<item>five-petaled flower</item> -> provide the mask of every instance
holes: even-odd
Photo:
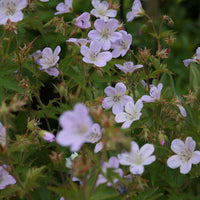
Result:
[[[95,40],[90,43],[90,48],[84,45],[81,46],[81,54],[84,56],[83,59],[84,62],[93,64],[97,66],[98,67],[102,67],[106,65],[106,63],[112,59],[112,55],[111,53],[107,51],[103,52],[99,52],[101,51],[101,45],[99,41]]]
[[[75,24],[77,27],[85,29],[90,27],[91,25],[90,20],[89,22],[90,18],[90,14],[87,12],[82,13],[79,17],[76,18]]]
[[[187,137],[185,141],[185,144],[182,140],[178,139],[174,139],[171,144],[171,148],[173,152],[177,154],[178,155],[174,155],[169,158],[168,157],[167,164],[168,166],[173,169],[180,167],[180,173],[185,174],[186,174],[191,170],[192,166],[192,164],[198,164],[200,161],[200,151],[194,151],[196,146],[196,142],[191,138],[193,137]]]
[[[79,39],[75,38],[68,38],[70,39],[66,40],[66,42],[70,42],[75,44],[80,47],[83,45],[87,45],[90,41],[86,39],[82,38]]]
[[[124,62],[124,64],[123,65],[117,64],[114,65],[126,74],[128,73],[132,74],[135,70],[143,67],[143,65],[134,65],[133,62],[129,61],[130,62]]]
[[[127,21],[130,22],[136,17],[139,17],[144,15],[145,13],[146,12],[142,9],[142,5],[140,1],[141,0],[135,0],[133,3],[132,7],[132,11],[128,12],[126,18],[127,16]]]
[[[8,171],[6,171],[10,168],[6,165],[2,165],[1,167],[0,165],[0,190],[4,189],[7,185],[15,184],[16,182],[16,181],[13,176],[9,175]]]
[[[185,66],[188,67],[191,62],[196,62],[194,63],[200,64],[200,48],[199,46],[196,50],[196,52],[192,59],[187,59],[183,60]]]
[[[109,50],[111,47],[111,42],[115,42],[117,40],[121,39],[122,36],[121,33],[117,32],[115,32],[116,30],[119,26],[118,20],[114,19],[109,19],[106,23],[105,21],[101,19],[97,19],[94,23],[94,28],[95,26],[96,30],[91,30],[88,34],[89,39],[92,40],[98,40],[100,43],[103,50]]]
[[[143,107],[143,103],[142,102],[140,98],[134,105],[134,102],[128,102],[125,106],[125,112],[122,112],[118,113],[115,117],[115,121],[118,123],[122,123],[123,121],[122,129],[126,129],[130,127],[133,122],[134,121],[139,120],[141,115],[142,115],[141,111]]]
[[[133,100],[131,96],[125,95],[126,91],[126,86],[122,83],[120,82],[115,85],[115,88],[110,86],[106,87],[104,91],[105,93],[108,97],[107,97],[103,100],[102,105],[104,109],[110,109],[112,106],[112,110],[113,114],[117,114],[124,111],[124,107],[129,101],[133,102]]]
[[[27,0],[3,0],[5,1],[0,1],[0,26],[1,24],[5,25],[7,22],[7,20],[10,20],[12,22],[17,22],[22,20],[23,18],[23,14],[21,10],[25,8],[28,4]]]
[[[56,8],[57,11],[54,15],[62,14],[70,12],[72,10],[72,6],[73,0],[65,0],[64,3],[62,2],[57,5]]]
[[[91,14],[98,18],[98,17],[104,20],[105,21],[106,21],[110,18],[108,17],[116,17],[117,13],[117,11],[113,9],[108,9],[109,5],[108,2],[104,1],[101,4],[100,0],[92,0],[92,4],[94,7],[95,8],[91,10]]]
[[[131,143],[131,150],[132,151],[119,154],[118,155],[119,163],[122,165],[130,166],[130,172],[134,175],[139,175],[143,174],[145,165],[148,165],[155,161],[156,159],[155,155],[151,155],[154,151],[154,147],[152,144],[148,144],[148,143],[144,145],[139,149],[139,147],[137,143],[133,141]]]
[[[113,49],[112,54],[113,58],[116,58],[120,56],[121,55],[122,57],[126,54],[129,49],[132,42],[132,35],[127,33],[126,31],[122,30],[120,30],[119,33],[120,33],[122,37],[119,39],[115,41],[111,44],[111,48]]]
[[[56,142],[62,146],[70,146],[70,150],[73,152],[75,151],[79,151],[82,145],[88,141],[88,138],[91,133],[91,128],[93,124],[92,120],[90,116],[87,108],[84,104],[80,103],[79,103],[77,104],[76,104],[73,111],[67,111],[62,114],[59,119],[60,125],[62,129],[62,130],[58,132],[56,138]]]
[[[40,68],[40,70],[43,70],[50,75],[54,76],[58,76],[59,72],[57,68],[58,68],[58,64],[57,63],[59,59],[58,53],[59,54],[61,50],[60,46],[57,46],[55,50],[54,49],[54,53],[51,48],[48,47],[44,48],[42,52],[41,53],[41,58],[37,60],[37,64],[43,67]]]
[[[151,96],[147,95],[142,96],[141,100],[147,103],[154,102],[157,100],[159,101],[160,99],[161,91],[163,87],[163,85],[161,82],[157,87],[154,85],[150,85],[150,95]]]

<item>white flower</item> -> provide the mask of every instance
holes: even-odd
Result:
[[[124,62],[124,64],[123,65],[117,64],[114,65],[126,74],[128,73],[132,74],[135,70],[143,67],[143,65],[134,65],[133,62],[129,61],[130,62]]]
[[[126,18],[127,16],[127,21],[130,22],[136,17],[138,17],[144,15],[144,10],[142,9],[142,5],[140,1],[141,0],[135,0],[132,6],[132,11],[128,12]]]
[[[157,87],[154,85],[150,85],[150,96],[146,95],[142,96],[141,100],[147,103],[154,102],[157,100],[160,100],[161,91],[163,87],[163,85],[161,82]]]
[[[112,9],[108,9],[109,5],[108,2],[104,1],[101,4],[100,0],[92,0],[92,4],[94,7],[94,9],[92,9],[91,14],[95,16],[95,17],[99,17],[105,21],[106,21],[110,18],[108,17],[116,17],[117,13],[117,11]]]
[[[126,129],[130,127],[133,122],[134,121],[139,120],[141,115],[142,115],[141,111],[143,107],[143,104],[141,100],[139,99],[136,103],[135,105],[134,102],[128,102],[125,106],[125,111],[127,112],[123,112],[119,113],[115,116],[115,120],[117,123],[121,123],[124,122],[121,128],[124,129]]]
[[[6,130],[2,124],[0,122],[0,145],[3,147],[5,147],[6,143]]]
[[[65,0],[64,4],[63,2],[58,4],[56,7],[56,10],[59,11],[54,14],[55,15],[71,12],[70,11],[72,10],[72,6],[73,0]]]
[[[185,66],[188,67],[191,62],[196,62],[194,63],[200,64],[200,48],[199,46],[196,50],[196,52],[192,59],[189,59],[183,60]]]
[[[196,146],[196,142],[191,138],[193,137],[187,137],[185,141],[185,144],[182,140],[178,139],[174,139],[171,144],[171,148],[173,152],[177,154],[178,155],[174,155],[169,158],[168,157],[167,164],[168,166],[173,169],[180,167],[180,173],[185,174],[186,174],[191,170],[192,166],[192,164],[198,164],[200,161],[200,151],[194,151]]]
[[[133,141],[131,143],[131,150],[130,152],[126,152],[118,155],[119,162],[121,165],[125,165],[130,166],[130,172],[135,175],[139,175],[143,173],[144,171],[144,166],[147,165],[148,165],[155,161],[156,158],[155,155],[151,155],[154,151],[154,147],[152,144],[148,144],[148,143],[144,145],[139,149],[139,147],[137,143]]]
[[[21,10],[25,8],[28,4],[27,0],[2,0],[4,1],[0,1],[0,26],[1,24],[5,25],[8,19],[12,22],[17,22],[22,20],[23,18],[23,14]]]
[[[81,39],[73,38],[68,38],[70,39],[66,40],[66,42],[71,42],[75,44],[80,47],[83,45],[87,45],[90,41],[86,39],[80,38]]]

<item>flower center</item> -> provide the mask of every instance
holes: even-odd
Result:
[[[16,11],[16,7],[14,3],[12,2],[11,2],[7,4],[7,9],[6,14],[9,15],[13,16],[14,15]]]
[[[121,98],[121,97],[116,95],[114,96],[113,97],[113,101],[115,102],[119,102]]]
[[[98,15],[102,16],[106,16],[107,10],[103,8],[100,6],[100,7],[96,9],[96,10],[98,14]]]
[[[88,130],[88,126],[85,124],[80,124],[82,123],[78,124],[77,125],[76,130],[78,134],[83,134],[87,132]]]
[[[192,152],[187,149],[186,148],[184,152],[182,152],[182,155],[181,153],[180,158],[183,162],[187,162],[192,158],[193,154],[193,152]]]
[[[138,152],[137,155],[136,155],[132,158],[132,162],[136,165],[140,165],[144,162],[143,161],[142,157]]]
[[[127,47],[127,45],[124,40],[120,40],[119,43],[123,49],[126,49]]]
[[[132,66],[131,63],[126,63],[124,64],[127,69],[131,69]]]
[[[98,56],[99,52],[95,51],[93,52],[91,52],[90,55],[90,60],[92,61],[96,61],[96,60]]]
[[[109,30],[106,28],[104,28],[102,34],[102,38],[108,39],[110,34]]]

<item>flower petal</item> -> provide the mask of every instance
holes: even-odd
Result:
[[[191,162],[185,162],[187,163],[183,163],[180,167],[180,173],[185,174],[189,173],[189,171],[190,171],[192,166]]]
[[[131,161],[130,154],[126,152],[127,153],[118,154],[118,159],[120,164],[123,165],[127,165],[125,166],[131,165]]]
[[[149,157],[143,162],[143,165],[148,165],[155,161],[156,160],[156,156],[154,155]]]
[[[200,151],[195,151],[194,150],[193,155],[191,159],[192,164],[198,164],[200,161]]]
[[[115,115],[119,113],[123,112],[124,108],[123,104],[121,103],[114,103],[112,109],[113,114],[115,114]]]
[[[120,82],[115,85],[116,93],[120,95],[124,95],[126,91],[126,86],[122,83]]]
[[[179,139],[174,139],[171,144],[171,148],[173,152],[177,154],[181,154],[184,150],[185,145],[183,141]]]
[[[148,144],[148,143],[144,145],[143,145],[140,150],[140,153],[143,159],[145,159],[149,157],[154,151],[154,146],[152,144]]]
[[[194,151],[196,146],[196,142],[191,138],[193,137],[187,137],[185,141],[185,145],[190,152],[193,152]]]
[[[170,157],[169,157],[167,161],[167,165],[171,168],[174,169],[180,167],[182,163],[179,156],[178,155],[174,155]]]
[[[113,105],[113,101],[111,97],[108,97],[104,98],[104,99],[102,103],[102,107],[105,109],[110,109]]]
[[[144,170],[144,166],[142,165],[131,165],[130,168],[130,172],[135,175],[139,175],[143,174]]]

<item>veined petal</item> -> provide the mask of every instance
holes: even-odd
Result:
[[[191,171],[192,166],[191,162],[187,162],[183,163],[180,167],[180,173],[185,174],[189,173],[190,169]]]
[[[134,154],[138,153],[139,152],[139,148],[138,144],[134,141],[132,141],[131,144],[131,155]]]
[[[141,98],[141,100],[147,103],[155,102],[155,99],[150,96],[146,95],[143,95]]]
[[[121,128],[124,129],[130,128],[130,127],[134,120],[128,120],[130,121],[125,121],[122,126]]]
[[[116,93],[119,95],[124,95],[126,91],[126,86],[122,83],[120,82],[116,84],[115,87]]]
[[[101,32],[106,25],[104,20],[102,19],[97,19],[96,21],[95,19],[94,26],[98,32]]]
[[[99,41],[95,40],[91,42],[90,45],[90,50],[95,53],[99,53],[101,49],[101,43]]]
[[[118,113],[115,117],[115,121],[118,123],[119,123],[127,121],[128,118],[128,114],[124,112],[120,112],[122,113]]]
[[[143,159],[145,159],[149,157],[154,151],[154,146],[151,144],[146,144],[142,146],[140,150],[140,153]]]
[[[9,17],[9,19],[13,22],[17,22],[22,20],[23,18],[23,14],[21,10],[17,11],[16,11],[14,15]]]
[[[86,57],[89,57],[90,55],[90,50],[87,46],[83,45],[82,47],[81,45],[81,54]]]
[[[180,167],[182,163],[179,156],[178,155],[175,155],[171,156],[169,159],[168,157],[167,164],[168,166],[173,169]]]
[[[130,168],[130,172],[135,175],[139,175],[143,174],[144,170],[144,166],[142,165],[131,165]]]
[[[194,61],[193,59],[186,59],[184,60],[183,61],[184,64],[187,68],[191,62],[195,62]]]
[[[141,99],[138,99],[135,105],[135,108],[137,112],[140,112],[141,111],[143,107],[143,103]]]
[[[118,161],[117,157],[114,157],[114,156],[110,158],[109,161],[109,167],[112,168],[119,168],[119,159]]]
[[[133,11],[131,11],[127,13],[126,17],[128,22],[130,22],[134,19],[136,15],[135,14]]]
[[[196,142],[191,138],[193,137],[187,137],[185,141],[185,145],[190,152],[193,152],[194,151],[196,146]]]
[[[106,27],[107,27],[109,31],[113,32],[117,29],[119,25],[118,20],[114,19],[111,19],[107,22]],[[120,33],[120,37],[121,39],[121,35]]]
[[[154,155],[149,157],[143,162],[143,165],[148,165],[152,163],[156,160],[156,156]]]
[[[200,161],[200,151],[195,151],[194,150],[193,155],[191,159],[192,164],[198,164]]]
[[[89,39],[92,40],[100,40],[101,38],[101,34],[96,30],[91,30],[88,34]]]
[[[185,145],[183,141],[179,139],[174,139],[171,144],[171,148],[174,153],[179,154],[180,154],[184,151]]]
[[[112,54],[109,52],[101,52],[100,54],[99,52],[98,59],[102,59],[106,61],[107,62],[111,60],[112,58]]]
[[[115,94],[115,88],[110,86],[106,87],[104,91],[107,96],[114,96]]]
[[[123,112],[124,108],[123,104],[119,103],[114,103],[112,109],[113,114],[115,114],[115,115],[119,113]]]
[[[25,8],[28,4],[27,0],[17,0],[16,4],[18,9],[20,9],[21,10]]]
[[[127,153],[118,154],[118,159],[120,164],[123,165],[131,165],[131,161],[130,154],[126,152]]]
[[[111,97],[108,97],[104,98],[104,99],[102,103],[102,107],[105,109],[110,109],[113,105],[114,102],[113,101]]]
[[[109,17],[116,17],[117,13],[117,11],[113,9],[109,9],[109,11],[108,9],[106,15]]]
[[[51,56],[53,53],[51,48],[47,47],[43,49],[42,53],[42,57],[45,58]]]
[[[102,150],[103,146],[103,144],[104,143],[100,142],[96,144],[94,151],[94,153],[97,153]]]
[[[60,54],[61,48],[60,46],[57,46],[54,51],[54,55],[57,56],[58,56],[59,52]]]

